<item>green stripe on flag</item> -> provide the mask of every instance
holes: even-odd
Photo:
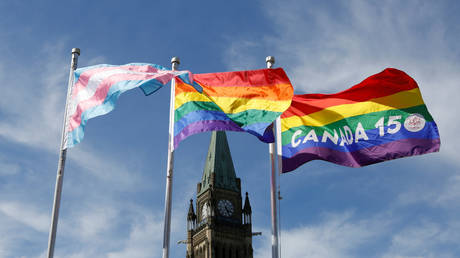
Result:
[[[292,135],[299,130],[303,132],[298,135],[296,139],[302,137],[306,135],[314,128],[316,134],[320,139],[322,136],[324,131],[328,131],[330,134],[334,135],[334,128],[339,134],[338,129],[341,128],[341,129],[346,125],[350,127],[353,131],[357,127],[359,122],[363,126],[364,130],[375,129],[375,125],[383,116],[385,119],[385,125],[390,116],[401,116],[400,122],[403,123],[406,118],[412,114],[416,113],[422,115],[428,123],[434,120],[429,113],[425,105],[421,105],[417,106],[404,109],[397,109],[377,112],[373,112],[362,115],[355,116],[340,120],[322,127],[306,126],[302,126],[294,127],[282,133],[282,144],[283,146],[291,143],[292,139]]]

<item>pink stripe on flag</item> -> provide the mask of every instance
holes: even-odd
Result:
[[[119,82],[131,80],[145,80],[156,79],[163,83],[163,84],[169,81],[174,75],[170,73],[162,73],[158,74],[117,74],[109,77],[100,83],[97,89],[94,94],[90,99],[80,102],[77,107],[75,113],[70,115],[69,128],[68,126],[67,131],[72,131],[76,128],[81,125],[81,117],[82,113],[89,109],[94,107],[103,103],[107,96],[109,89],[115,84]]]
[[[87,85],[92,76],[98,73],[105,72],[105,71],[121,69],[130,71],[150,73],[155,73],[159,71],[158,69],[149,65],[123,65],[121,66],[98,67],[96,68],[90,69],[84,72],[80,75],[78,80],[74,85],[72,93],[72,96],[77,96],[80,91],[84,89]]]

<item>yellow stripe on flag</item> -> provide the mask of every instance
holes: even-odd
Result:
[[[416,88],[411,90],[399,92],[392,95],[374,99],[367,101],[350,104],[346,104],[329,107],[320,111],[304,116],[292,116],[281,120],[282,127],[282,132],[289,130],[291,128],[301,126],[323,126],[346,118],[376,112],[397,109],[401,109],[424,104],[419,88]]]
[[[263,110],[275,112],[282,112],[287,109],[290,104],[291,100],[282,101],[278,101],[258,99],[251,99],[228,97],[209,97],[205,95],[198,92],[183,92],[176,95],[175,104],[175,109],[179,108],[179,107],[188,102],[193,101],[213,102],[217,105],[226,113],[232,114],[242,112],[253,109],[259,110]]]

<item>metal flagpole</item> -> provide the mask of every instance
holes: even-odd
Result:
[[[272,239],[272,258],[278,258],[278,234],[277,211],[276,202],[277,198],[276,189],[276,177],[275,154],[275,143],[269,143],[269,149],[271,165],[271,217]],[[266,59],[267,68],[272,68],[272,67],[276,59],[272,56],[267,56]],[[275,128],[273,128],[273,132],[275,135]]]
[[[170,235],[171,217],[172,186],[173,180],[174,151],[174,118],[175,84],[175,79],[173,78],[171,82],[170,108],[169,121],[169,129],[168,152],[167,174],[166,181],[165,206],[164,230],[163,245],[163,258],[169,258]],[[171,60],[172,70],[177,70],[180,63],[179,57],[173,57]]]
[[[281,120],[279,116],[275,121],[275,135],[277,151],[277,163],[278,173],[277,173],[279,181],[278,182],[278,193],[277,191],[278,197],[277,195],[278,203],[278,216],[279,214],[277,227],[279,227],[277,230],[278,235],[277,233],[279,247],[278,249],[280,258],[281,256],[281,207],[280,202],[282,198],[280,195],[280,186],[281,182],[280,179],[280,175],[282,172],[282,148],[281,127]]]
[[[279,174],[282,173],[282,148],[281,129],[281,121],[280,117],[278,117],[275,122],[275,129],[276,127],[275,133],[275,138],[278,140],[276,141],[277,147],[277,162],[278,172]]]
[[[78,57],[80,54],[80,48],[72,48],[72,57],[70,70],[68,83],[68,87],[66,101],[62,131],[62,135],[61,139],[59,160],[58,163],[56,183],[55,190],[53,208],[49,238],[48,244],[47,257],[52,258],[54,255],[54,251],[56,235],[58,220],[63,180],[66,157],[66,153],[67,149],[64,149],[65,133],[67,121],[67,114],[68,102],[70,97],[73,84],[74,76],[74,72],[77,67]]]

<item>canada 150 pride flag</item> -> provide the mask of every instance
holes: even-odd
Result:
[[[193,86],[176,77],[175,97],[174,130],[174,149],[178,146],[179,142],[191,135],[202,132],[211,131],[242,131],[250,133],[256,136],[263,142],[273,142],[274,138],[271,125],[290,105],[293,94],[293,88],[286,74],[282,68],[266,69],[218,73],[193,74]]]
[[[74,81],[67,104],[66,120],[65,124],[63,149],[72,147],[81,141],[84,136],[84,128],[88,119],[98,116],[106,114],[113,110],[116,102],[120,94],[128,90],[139,87],[142,89],[145,95],[150,95],[167,83],[174,77],[180,75],[188,75],[189,71],[172,71],[158,65],[141,63],[133,63],[124,65],[109,65],[105,64],[86,67],[77,69],[74,74]]]
[[[315,94],[295,95],[289,109],[281,115],[282,155],[282,172],[288,172],[311,160],[323,160],[350,167],[358,167],[407,156],[417,155],[439,151],[440,143],[440,138],[436,124],[426,108],[417,84],[410,76],[400,70],[389,68],[368,78],[349,89],[335,94]]]

